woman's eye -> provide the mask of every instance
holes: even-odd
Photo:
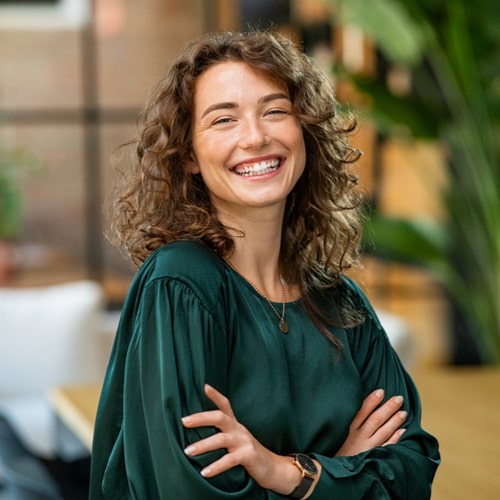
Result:
[[[267,111],[266,110],[265,116],[274,117],[282,117],[286,116],[290,114],[290,111],[286,109],[282,108],[273,108]]]
[[[220,117],[213,121],[214,126],[215,125],[229,123],[233,121],[233,118],[231,117]]]
[[[268,111],[267,114],[288,114],[288,111],[284,109],[272,109]]]

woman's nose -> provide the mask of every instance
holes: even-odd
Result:
[[[268,134],[264,125],[255,119],[256,120],[247,120],[241,130],[241,136],[240,143],[243,148],[258,148],[269,143],[270,142],[270,138]]]

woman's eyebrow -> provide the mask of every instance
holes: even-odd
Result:
[[[257,101],[260,103],[266,103],[275,100],[283,99],[290,100],[289,96],[285,93],[275,93],[264,96]]]
[[[222,109],[233,109],[238,107],[238,104],[233,102],[222,102],[220,103],[216,103],[208,107],[203,113],[201,119],[211,112]],[[272,93],[274,94],[269,94],[262,97],[258,101],[259,104],[266,103],[274,100],[285,99],[289,100],[289,96],[284,93]]]
[[[227,102],[223,102],[219,103],[216,103],[208,107],[203,113],[201,117],[203,118],[205,116],[211,112],[216,110],[223,109],[233,109],[237,107],[237,103]]]

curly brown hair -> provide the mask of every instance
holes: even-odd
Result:
[[[140,137],[136,144],[136,167],[123,175],[119,196],[115,198],[112,227],[115,242],[127,252],[135,264],[140,265],[157,247],[176,240],[189,239],[203,241],[223,258],[230,256],[234,241],[218,219],[201,176],[192,174],[185,168],[192,150],[192,119],[195,85],[200,75],[213,65],[228,61],[243,62],[275,79],[287,87],[294,110],[302,125],[306,148],[306,162],[305,171],[288,197],[282,234],[281,263],[287,279],[300,287],[303,297],[311,296],[309,291],[336,284],[344,271],[359,262],[359,247],[361,232],[359,210],[361,195],[357,185],[357,177],[350,173],[350,166],[360,157],[360,152],[349,146],[348,139],[357,125],[351,114],[340,115],[331,82],[298,45],[285,36],[273,31],[251,31],[242,33],[220,32],[204,34],[190,42],[177,58],[154,90],[140,117]]]

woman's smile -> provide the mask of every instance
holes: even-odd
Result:
[[[241,163],[232,169],[232,171],[239,175],[246,177],[259,177],[276,172],[280,167],[282,159],[278,157],[274,157],[276,158],[272,158],[257,160],[249,160]]]

